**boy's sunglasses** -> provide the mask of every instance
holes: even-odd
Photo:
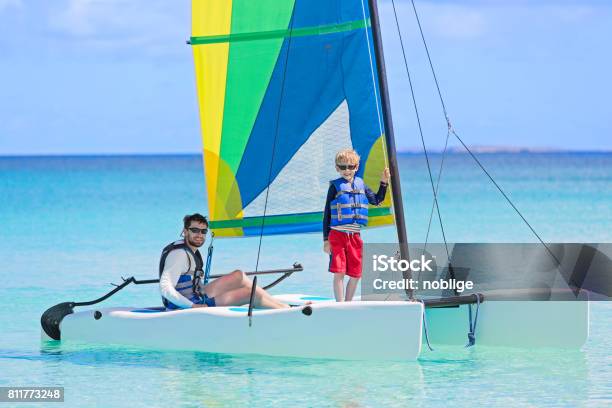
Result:
[[[208,229],[202,229],[194,227],[191,227],[187,229],[194,234],[199,233],[203,234],[201,235],[206,235],[208,231]]]
[[[347,165],[337,164],[337,167],[341,170],[355,170],[357,166],[358,165]]]

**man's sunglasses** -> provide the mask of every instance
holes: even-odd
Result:
[[[347,165],[337,164],[337,167],[341,170],[355,170],[357,167],[357,165]]]
[[[187,229],[194,234],[199,233],[203,234],[201,235],[206,235],[208,231],[208,229],[207,228],[203,229],[197,228],[195,227],[191,227]]]

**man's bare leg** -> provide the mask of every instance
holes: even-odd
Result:
[[[347,284],[346,291],[346,296],[345,301],[352,301],[354,295],[359,282],[360,278],[349,277],[349,280]]]
[[[259,306],[266,308],[290,308],[290,306],[277,300],[271,295],[262,288],[258,286],[256,289],[256,297],[259,297],[259,302],[260,302]],[[251,290],[249,287],[249,291]]]
[[[290,307],[290,306],[278,301],[261,287],[259,285],[256,289],[256,298],[260,303],[255,305],[267,308],[286,308]],[[252,289],[253,283],[246,275],[247,274],[242,273],[242,279],[241,286],[249,289],[249,296]]]
[[[204,292],[207,296],[215,298],[219,306],[239,305],[249,302],[252,286],[252,282],[241,270],[236,270],[225,276],[219,278],[204,287]],[[276,300],[261,287],[257,287],[255,297],[255,306],[266,308],[288,308],[290,306]]]
[[[248,280],[243,272],[239,270],[235,270],[229,274],[216,279],[205,286],[203,288],[204,293],[209,297],[216,297],[223,293],[246,286],[244,284],[244,279]]]
[[[251,289],[246,287],[240,287],[242,288],[232,290],[221,294],[215,297],[216,304],[219,306],[223,306],[242,305],[248,303],[250,299]],[[257,287],[254,298],[254,306],[264,308],[277,309],[290,307],[289,305],[279,302],[268,294],[261,288]]]
[[[341,302],[344,301],[344,282],[343,284],[345,274],[341,273],[333,273],[334,277],[333,285],[334,293],[335,298],[337,302]]]

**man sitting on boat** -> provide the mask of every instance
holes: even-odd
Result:
[[[203,260],[198,248],[203,245],[208,231],[208,220],[203,216],[197,213],[190,215],[186,215],[183,220],[184,228],[182,233],[183,239],[170,244],[164,248],[160,261],[160,289],[163,302],[167,309],[176,309],[240,305],[248,303],[252,289],[252,283],[242,271],[236,270],[207,284],[201,281],[203,274]],[[286,308],[290,306],[277,301],[262,288],[256,287],[253,306],[265,308]]]

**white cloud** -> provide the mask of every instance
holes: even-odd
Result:
[[[190,2],[186,0],[177,1],[149,0],[68,0],[63,7],[56,7],[49,12],[49,27],[53,33],[72,37],[74,41],[80,42],[92,47],[117,49],[139,46],[146,52],[159,53],[171,52],[169,48],[186,39],[190,32]]]
[[[585,22],[591,20],[596,16],[597,12],[594,6],[582,5],[574,5],[570,7],[563,7],[559,6],[555,7],[551,7],[551,14],[557,17],[560,21],[564,22],[573,23],[578,23]]]
[[[428,33],[445,38],[471,39],[483,36],[487,33],[488,25],[486,10],[481,8],[468,5],[459,5],[446,3],[426,2],[417,2],[416,5],[420,20],[427,35]],[[395,0],[395,7],[401,27],[410,27],[416,24],[412,4],[408,1],[399,1]],[[385,21],[394,21],[392,2],[388,1],[380,4],[381,14],[386,16]]]
[[[439,35],[444,37],[469,39],[484,36],[488,30],[488,22],[486,12],[477,8],[452,5],[438,6],[429,4],[421,8],[422,13],[428,13],[431,17],[432,29]]]
[[[4,11],[5,9],[16,8],[20,8],[24,5],[23,4],[22,0],[0,0],[0,12]]]
[[[555,0],[541,0],[537,1],[517,0],[508,1],[504,0],[481,0],[465,1],[460,4],[450,1],[427,1],[416,1],[417,10],[426,35],[436,36],[447,39],[464,40],[484,39],[502,33],[506,34],[520,32],[522,25],[541,26],[587,24],[591,23],[601,15],[609,15],[612,9],[611,4],[606,2],[590,2]],[[414,13],[411,2],[394,0],[401,26],[411,27],[415,26]],[[393,17],[391,0],[381,2],[381,9],[391,20]]]
[[[67,33],[74,35],[91,35],[95,33],[96,29],[96,19],[100,19],[104,20],[104,13],[100,13],[99,7],[96,7],[95,1],[87,0],[71,0],[67,8],[53,14],[50,22],[51,26]]]

